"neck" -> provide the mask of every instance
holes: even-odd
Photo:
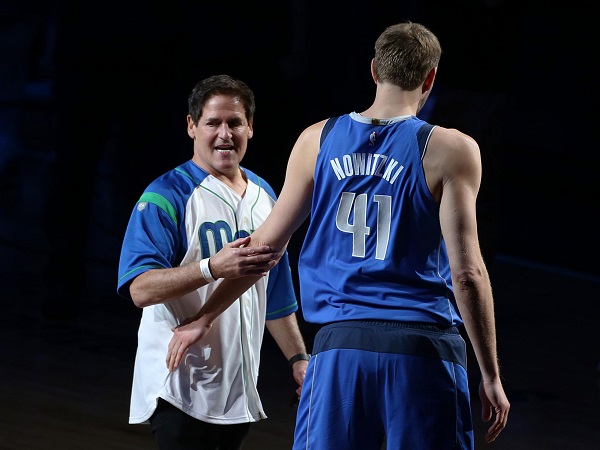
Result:
[[[378,83],[374,102],[368,109],[361,113],[364,117],[379,118],[391,118],[406,115],[416,115],[420,107],[420,103],[423,96],[419,94],[420,89],[412,91],[403,91],[400,87],[386,83],[384,84]]]
[[[217,174],[213,176],[218,179],[229,187],[235,192],[242,197],[244,196],[246,190],[247,184],[247,179],[245,173],[242,169],[238,169],[235,171],[237,175],[233,176],[229,176],[232,174]]]
[[[245,172],[238,166],[228,168],[219,170],[204,163],[195,156],[191,158],[195,164],[236,192],[238,195],[243,196],[247,186],[247,178]]]

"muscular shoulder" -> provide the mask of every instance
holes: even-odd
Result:
[[[298,138],[298,143],[301,143],[303,145],[318,145],[320,140],[321,133],[325,124],[328,120],[322,120],[307,127],[303,131]]]
[[[315,163],[320,147],[320,136],[326,120],[324,120],[311,125],[303,130],[297,139],[290,156],[289,165],[299,172],[304,179],[311,180],[314,172]]]
[[[451,153],[451,157],[464,156],[466,157],[479,155],[479,147],[476,141],[468,135],[456,129],[446,128],[437,125],[433,130],[428,148],[428,153],[430,152],[435,153],[439,151],[445,154]]]
[[[479,184],[481,176],[481,158],[479,146],[472,137],[458,130],[436,126],[432,133],[427,148],[423,163],[428,185],[435,198],[439,200],[443,185],[456,178],[462,178],[475,185]]]

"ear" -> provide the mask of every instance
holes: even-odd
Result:
[[[374,57],[371,62],[371,74],[373,79],[376,85],[378,82],[378,78],[375,70],[374,63]]]
[[[187,115],[187,132],[190,138],[195,139],[195,128],[194,130],[195,125],[190,115]]]
[[[427,76],[422,86],[422,93],[425,93],[431,90],[433,86],[437,71],[437,67],[433,67]]]
[[[248,139],[251,139],[253,136],[253,119],[251,119],[248,124],[249,131],[248,134]]]

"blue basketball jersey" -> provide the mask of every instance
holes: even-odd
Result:
[[[339,117],[323,137],[315,169],[311,219],[300,254],[298,270],[303,314],[308,322],[323,324],[345,320],[379,320],[430,323],[444,327],[462,324],[453,295],[449,262],[439,223],[439,206],[432,197],[426,182],[422,162],[433,126],[413,116],[375,120],[353,113]]]

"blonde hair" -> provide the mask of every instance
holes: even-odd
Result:
[[[441,56],[442,50],[438,39],[433,32],[421,24],[410,22],[405,22],[389,26],[381,34],[375,42],[374,69],[379,81],[391,83],[399,86],[403,89],[410,91],[419,87],[425,80],[431,69],[438,66]]]

